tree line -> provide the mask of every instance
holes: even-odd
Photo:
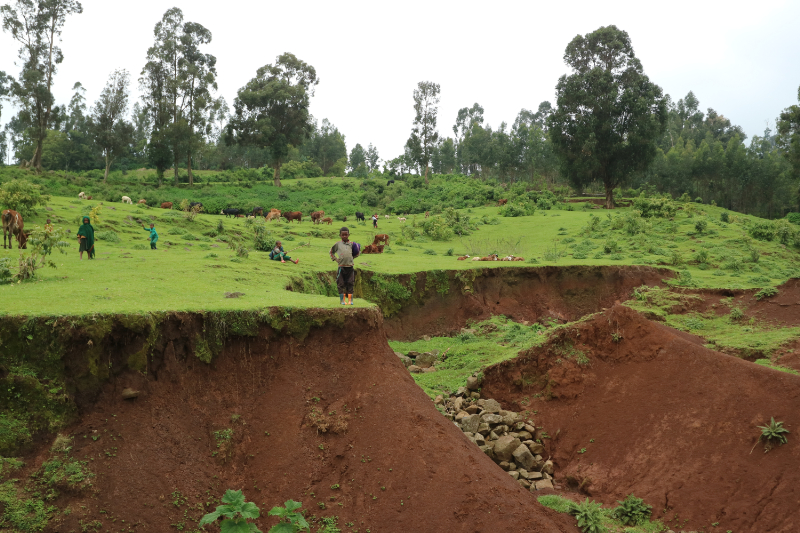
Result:
[[[576,193],[603,192],[610,208],[617,193],[659,193],[683,195],[761,216],[779,216],[798,203],[797,183],[800,173],[800,112],[797,105],[788,106],[778,119],[774,133],[770,128],[746,144],[745,132],[711,107],[703,112],[693,92],[675,102],[646,76],[627,33],[611,25],[574,39],[567,46],[564,57],[572,71],[557,81],[555,102],[543,101],[535,111],[522,109],[512,122],[493,127],[484,120],[484,107],[477,103],[459,110],[450,136],[441,134],[438,126],[439,84],[422,80],[412,94],[415,116],[408,140],[399,156],[382,160],[376,147],[357,144],[348,152],[345,136],[328,119],[315,120],[308,105],[319,80],[313,66],[286,52],[256,71],[255,76],[238,91],[231,107],[217,92],[216,58],[206,50],[213,36],[202,24],[185,20],[179,8],[168,9],[154,27],[153,40],[138,78],[141,100],[130,105],[131,74],[121,68],[112,72],[97,101],[89,107],[82,84],[75,83],[71,100],[65,105],[56,104],[52,89],[63,54],[58,44],[68,18],[83,12],[76,0],[20,0],[0,7],[4,30],[19,44],[20,73],[15,77],[0,72],[0,117],[4,100],[13,100],[19,109],[0,135],[0,157],[12,151],[17,164],[37,171],[50,170],[80,171],[102,167],[106,179],[111,168],[154,168],[160,185],[169,169],[175,186],[182,180],[194,184],[194,169],[270,168],[272,182],[279,187],[281,177],[355,176],[363,178],[420,175],[458,173],[478,179],[529,183],[532,188],[571,185]]]

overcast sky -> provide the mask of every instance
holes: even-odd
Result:
[[[200,23],[213,32],[213,41],[205,50],[217,57],[219,92],[231,105],[238,89],[254,76],[257,69],[287,51],[316,67],[320,81],[310,110],[317,119],[328,118],[346,137],[348,151],[357,143],[376,145],[383,160],[401,154],[413,120],[412,93],[418,81],[429,80],[441,84],[439,132],[450,136],[458,109],[479,102],[484,108],[487,122],[496,128],[503,120],[511,124],[522,107],[535,110],[544,99],[553,102],[557,78],[568,71],[561,57],[571,38],[611,23],[628,32],[647,75],[675,100],[694,90],[703,110],[710,106],[743,127],[748,136],[761,135],[768,121],[772,126],[781,109],[796,103],[800,76],[800,1],[703,1],[629,2],[575,1],[564,2],[502,1],[485,2],[416,0],[398,2],[352,1],[260,2],[237,0],[206,2],[83,0],[84,13],[68,18],[61,43],[65,58],[58,71],[54,91],[58,102],[67,103],[76,80],[86,86],[88,102],[94,102],[113,68],[126,68],[136,81],[153,40],[153,27],[169,7],[181,7],[185,20]],[[16,76],[17,45],[8,34],[0,34],[0,69]],[[5,105],[1,122],[6,122],[12,111]],[[138,83],[132,83],[136,99]]]

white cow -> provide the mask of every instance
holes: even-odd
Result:
[[[126,196],[122,196],[122,203],[131,204],[132,204],[132,201],[130,197]]]
[[[398,220],[402,221],[400,222],[404,222],[408,219],[405,217],[398,217]]]
[[[86,195],[85,192],[80,192],[78,196],[80,200],[81,199],[86,199]]]

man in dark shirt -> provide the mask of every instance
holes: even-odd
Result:
[[[349,241],[349,229],[343,226],[340,230],[340,241],[334,244],[330,251],[330,256],[332,260],[337,262],[339,266],[337,274],[337,285],[340,297],[340,303],[343,305],[352,305],[352,301],[354,286],[354,258],[358,256],[358,245]]]

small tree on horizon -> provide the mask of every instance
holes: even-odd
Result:
[[[432,153],[438,141],[437,121],[440,85],[429,81],[420,81],[413,95],[414,101],[415,117],[411,135],[406,144],[413,158],[424,170],[425,183],[428,184],[428,174]]]
[[[117,157],[124,154],[133,140],[134,127],[123,118],[127,114],[129,91],[129,73],[125,70],[115,70],[110,76],[108,81],[93,108],[90,120],[90,132],[95,143],[102,153],[105,163],[104,183],[108,177],[110,166]]]

